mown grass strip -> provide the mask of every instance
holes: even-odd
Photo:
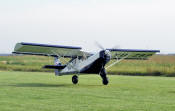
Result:
[[[53,73],[35,72],[16,72],[12,71],[10,72],[2,71],[0,74],[0,111],[174,111],[175,107],[175,78],[159,77],[154,77],[122,76],[110,75],[108,76],[110,81],[108,86],[104,86],[99,75],[79,75],[79,83],[76,85],[72,84],[71,79],[72,76],[63,76],[55,77]]]

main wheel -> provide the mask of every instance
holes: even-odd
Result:
[[[75,74],[72,78],[72,82],[73,84],[77,84],[78,82],[78,76],[76,75]]]

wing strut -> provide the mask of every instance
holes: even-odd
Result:
[[[105,68],[106,70],[118,63],[123,60],[129,56],[129,53],[128,55],[120,59],[116,56],[117,61],[115,61],[111,64]]]

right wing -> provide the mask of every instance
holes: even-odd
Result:
[[[131,49],[108,49],[111,53],[112,59],[131,59],[142,60],[149,59],[147,58],[153,55],[158,52],[161,52],[158,50],[145,50]]]
[[[54,56],[67,57],[72,58],[77,57],[90,56],[90,54],[85,52],[79,51],[83,48],[79,47],[69,46],[53,45],[43,44],[30,43],[26,43],[22,42],[23,43],[17,43],[16,45],[13,53],[16,54],[20,54],[33,55],[50,56]]]
[[[158,50],[146,50],[130,49],[106,49],[109,50],[111,53],[111,59],[117,59],[117,61],[115,61],[106,67],[106,69],[107,69],[113,66],[123,60],[126,59],[142,60],[144,60],[149,59],[147,58],[153,55],[158,52],[161,52]]]

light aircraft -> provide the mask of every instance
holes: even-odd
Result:
[[[102,50],[94,54],[92,53],[85,52],[81,50],[83,48],[79,47],[70,46],[54,45],[44,44],[32,43],[28,43],[22,42],[16,44],[15,48],[13,53],[16,54],[32,55],[47,56],[52,56],[54,59],[54,65],[45,65],[44,68],[55,69],[55,75],[58,76],[66,75],[71,74],[76,74],[72,76],[72,80],[73,84],[77,84],[78,82],[78,78],[79,74],[98,74],[100,75],[102,79],[102,84],[107,85],[109,81],[108,80],[106,70],[107,69],[113,66],[123,60],[126,59],[146,60],[149,57],[158,52],[161,52],[158,50],[148,50],[128,49],[113,49],[115,48],[109,49],[104,49],[99,43],[98,45],[101,49]],[[67,61],[66,64],[62,64],[60,60],[61,57],[64,61],[68,60],[63,58],[71,58],[70,59],[70,61]],[[110,60],[114,60],[113,61],[110,65],[106,66],[106,65]]]

